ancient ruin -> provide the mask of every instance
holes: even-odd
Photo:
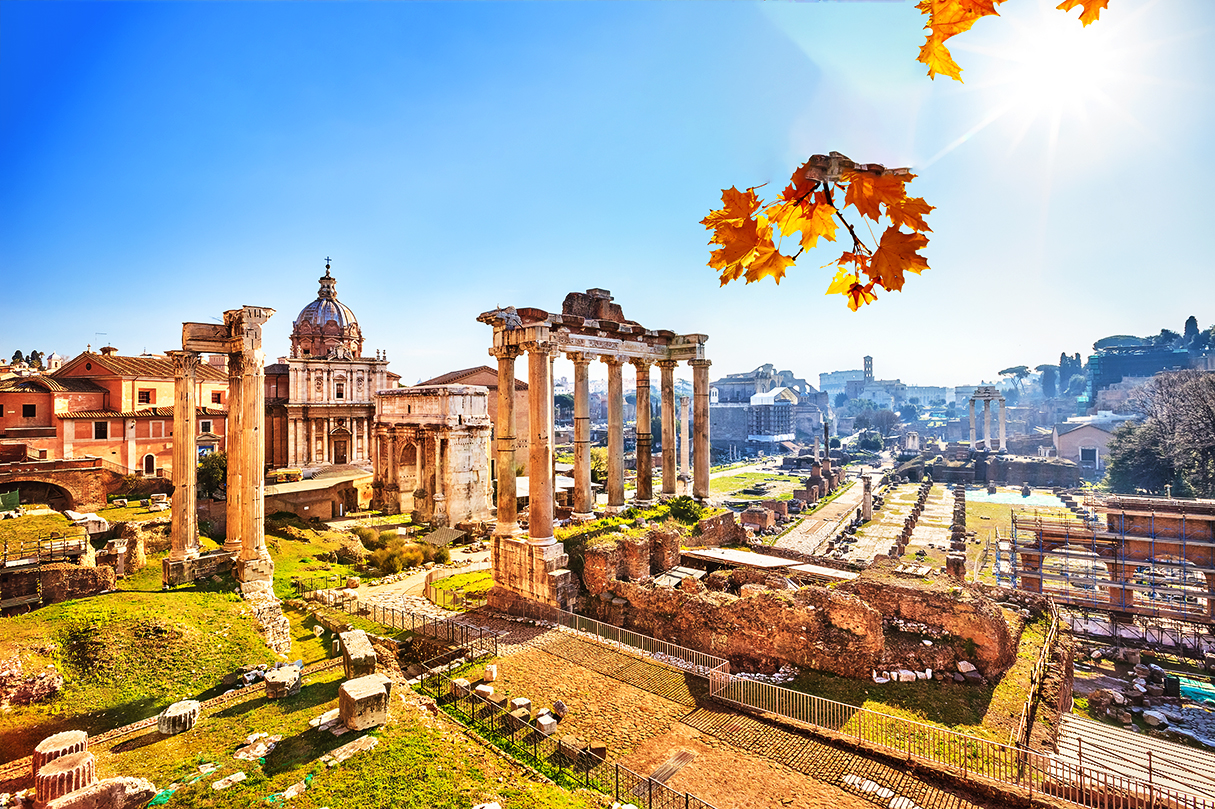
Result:
[[[1007,411],[1005,398],[994,386],[979,386],[968,401],[969,413],[969,430],[970,444],[972,448],[977,447],[976,440],[976,401],[982,401],[984,414],[984,449],[992,451],[992,434],[991,405],[993,401],[998,403],[999,411],[998,417],[999,427],[999,452],[1006,452],[1006,431]]]
[[[594,510],[590,480],[589,363],[597,359],[608,365],[608,514],[624,510],[624,431],[623,364],[633,364],[637,381],[637,504],[650,504],[655,497],[651,487],[650,366],[660,367],[660,397],[663,435],[675,435],[674,368],[683,360],[693,366],[693,495],[703,501],[709,494],[709,361],[705,356],[706,335],[649,330],[626,318],[607,290],[593,289],[567,295],[560,314],[533,308],[498,309],[480,314],[478,320],[494,328],[492,353],[498,360],[498,423],[496,427],[498,484],[497,523],[493,541],[494,587],[490,603],[506,607],[513,598],[531,599],[564,607],[577,593],[578,586],[567,567],[568,559],[553,536],[552,361],[561,352],[574,362],[575,465],[574,513],[589,518]],[[528,352],[529,411],[529,501],[527,535],[523,540],[516,513],[514,403],[515,360]],[[676,495],[675,441],[663,443],[662,496]]]

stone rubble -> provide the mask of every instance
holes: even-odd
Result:
[[[291,649],[290,623],[282,611],[281,601],[274,595],[272,581],[249,581],[241,584],[240,591],[242,596],[250,606],[261,629],[267,645],[278,654],[287,655]]]

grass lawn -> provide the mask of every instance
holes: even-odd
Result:
[[[0,520],[0,545],[7,543],[13,545],[48,537],[53,533],[64,535],[70,531],[79,533],[60,512],[17,517],[12,519]]]
[[[140,505],[139,499],[132,499],[127,507],[108,507],[97,510],[97,514],[112,524],[120,522],[140,522],[159,519],[171,520],[171,508],[163,511],[152,511]]]
[[[800,483],[800,478],[792,476],[772,473],[753,473],[749,472],[730,476],[715,478],[710,481],[710,493],[714,495],[731,495],[762,481],[774,482],[778,484],[771,489],[769,495],[762,495],[763,499],[772,499],[779,493],[791,490],[795,485]],[[794,484],[781,487],[779,484]]]
[[[1032,671],[1041,650],[1049,620],[1045,618],[1026,626],[1022,634],[1017,660],[993,686],[956,685],[952,682],[920,681],[912,683],[893,682],[879,685],[870,680],[853,680],[822,672],[805,671],[785,687],[888,715],[946,728],[996,742],[1007,743],[1010,733],[1017,725],[1028,689]]]
[[[492,571],[488,570],[461,573],[435,581],[432,586],[437,590],[453,591],[462,589],[466,595],[477,594],[489,591],[493,586]]]
[[[350,575],[358,575],[352,565],[326,561],[321,558],[338,549],[349,536],[340,532],[306,527],[303,522],[288,523],[268,520],[266,531],[266,543],[275,564],[274,586],[276,595],[280,598],[290,598],[297,594],[292,580],[297,577],[301,579],[336,576],[343,580]]]

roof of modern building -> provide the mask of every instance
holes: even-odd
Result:
[[[116,411],[104,410],[72,411],[55,414],[61,419],[74,419],[101,420],[123,418],[157,418],[172,419],[174,414],[172,407],[151,407],[133,411]],[[206,407],[196,407],[196,416],[209,418],[226,417],[227,411]]]

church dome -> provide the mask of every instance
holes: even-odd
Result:
[[[291,337],[292,356],[298,357],[361,356],[363,341],[361,331],[354,313],[336,298],[336,280],[330,273],[330,266],[327,262],[325,274],[319,279],[320,287],[315,300],[304,307],[294,322]]]

